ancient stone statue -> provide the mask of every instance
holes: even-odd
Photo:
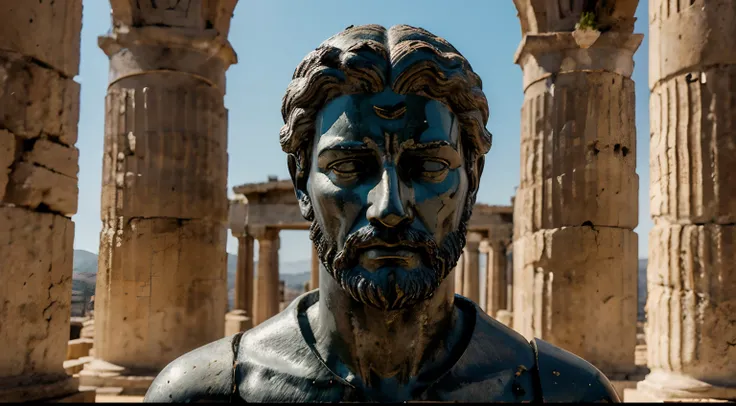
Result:
[[[486,315],[476,304],[454,293],[452,271],[465,243],[466,228],[476,196],[492,134],[485,129],[489,111],[480,80],[467,61],[449,42],[417,27],[351,26],[324,42],[298,65],[283,100],[282,113],[285,122],[280,137],[303,216],[312,222],[310,234],[321,260],[320,289],[301,295],[283,312],[246,332],[227,337],[183,355],[162,370],[146,394],[146,401],[177,402],[204,400],[261,402],[410,401],[619,401],[609,382],[595,367],[576,356],[537,339],[530,341]]]

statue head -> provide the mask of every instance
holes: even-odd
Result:
[[[485,128],[489,113],[481,82],[466,59],[447,41],[420,28],[403,25],[386,28],[376,25],[350,27],[325,41],[299,64],[283,99],[282,114],[285,123],[280,132],[281,147],[288,155],[288,164],[302,215],[312,222],[310,234],[324,268],[355,301],[385,310],[401,309],[430,298],[455,266],[465,244],[466,226],[472,212],[484,163],[484,156],[491,147],[491,135]]]

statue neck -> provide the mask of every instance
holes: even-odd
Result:
[[[394,311],[384,311],[358,302],[345,292],[325,269],[320,265],[320,288],[318,305],[310,307],[307,312],[317,343],[317,349],[330,368],[334,371],[347,367],[366,387],[373,387],[390,385],[405,386],[413,378],[437,368],[445,368],[454,346],[460,341],[464,331],[461,313],[454,305],[454,281],[451,275],[444,280],[432,298],[408,308]]]

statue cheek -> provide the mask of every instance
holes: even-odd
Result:
[[[424,183],[415,185],[414,190],[416,198],[416,208],[425,226],[429,232],[438,235],[443,235],[448,232],[454,230],[457,214],[463,210],[467,191],[467,181],[464,176],[463,169],[456,169],[450,171],[446,177],[442,182],[434,183]]]
[[[437,201],[443,204],[453,206],[459,201],[464,201],[464,193],[462,193],[467,187],[467,181],[463,175],[461,167],[449,171],[446,177],[440,182],[423,182],[414,184],[414,191],[417,205],[420,205],[430,201]]]

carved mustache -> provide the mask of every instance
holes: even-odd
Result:
[[[407,227],[395,229],[378,228],[372,225],[367,225],[348,236],[343,248],[336,256],[333,265],[335,269],[344,269],[351,268],[357,264],[361,253],[365,249],[377,247],[405,247],[418,252],[427,265],[436,270],[439,263],[437,256],[439,248],[432,235],[425,232]]]

